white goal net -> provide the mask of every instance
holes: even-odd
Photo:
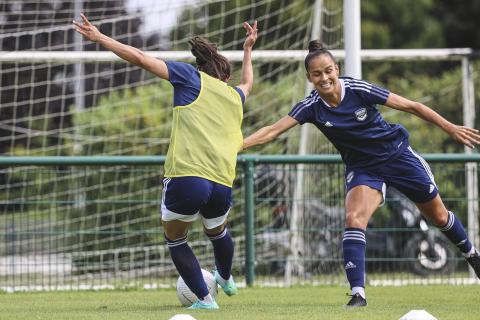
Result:
[[[241,51],[245,33],[241,26],[244,21],[258,20],[260,34],[254,50],[278,51],[254,62],[255,78],[254,91],[245,104],[244,135],[281,118],[304,94],[306,83],[302,59],[286,59],[279,53],[305,49],[312,34],[315,1],[265,0],[260,1],[186,0],[157,1],[123,0],[88,1],[84,0],[28,0],[24,1],[0,1],[0,69],[0,154],[7,156],[116,156],[165,155],[169,141],[172,94],[171,85],[134,66],[105,53],[98,45],[83,41],[74,31],[71,23],[82,11],[104,33],[118,40],[161,57],[191,61],[188,40],[195,35],[201,35],[219,44],[220,50],[231,57],[234,71],[232,85],[239,81]],[[0,286],[8,290],[113,285],[123,281],[139,283],[171,283],[164,278],[176,274],[163,241],[158,210],[161,194],[162,166],[71,166],[66,163],[58,166],[9,166],[0,169],[0,224],[4,240],[0,246]],[[270,185],[269,174],[286,170],[271,167],[263,169],[256,182],[258,197],[255,226],[259,231],[274,223],[276,211],[285,201],[271,198],[286,199],[285,187]],[[342,46],[342,1],[324,0],[321,7],[323,40],[334,49]],[[231,230],[236,240],[236,271],[241,272],[244,261],[243,195],[240,187],[236,188],[231,216]],[[254,150],[266,154],[297,153],[300,130],[293,130],[276,142]],[[202,264],[213,265],[211,249],[199,226],[188,237]],[[263,251],[258,247],[258,259],[273,259],[267,247]],[[243,177],[239,171],[239,184]]]

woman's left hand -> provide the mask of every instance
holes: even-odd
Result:
[[[463,126],[455,125],[454,125],[453,129],[449,133],[454,139],[460,143],[461,143],[468,147],[473,149],[476,144],[480,144],[480,135],[478,134],[479,130]]]
[[[246,39],[244,43],[244,49],[248,48],[252,48],[256,41],[258,32],[257,25],[257,21],[255,20],[253,25],[252,26],[247,22],[243,22],[243,26],[246,31],[247,38]]]
[[[99,41],[102,34],[100,32],[94,25],[92,25],[85,15],[81,13],[80,15],[83,21],[83,23],[77,22],[78,21],[73,21],[74,27],[75,25],[75,30],[84,36],[91,41],[95,42]]]

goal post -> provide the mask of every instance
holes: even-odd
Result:
[[[125,61],[111,52],[103,51],[0,51],[0,63],[72,63],[81,62],[85,63],[94,62],[120,62],[125,63]],[[360,51],[362,61],[395,61],[408,60],[412,61],[427,60],[431,61],[452,60],[462,61],[463,58],[467,58],[474,55],[474,50],[470,48],[442,48],[438,49],[364,49]],[[252,51],[252,59],[256,62],[272,62],[292,61],[302,62],[308,53],[306,50],[264,50],[260,49]],[[159,59],[172,60],[178,60],[195,61],[190,51],[144,51],[148,54]],[[221,54],[233,62],[241,62],[243,58],[243,51],[237,50],[221,50]],[[345,58],[345,51],[338,49],[331,49],[330,51],[337,59],[342,60]]]

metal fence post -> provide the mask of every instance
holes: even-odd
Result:
[[[468,234],[474,245],[474,246],[478,248],[480,244],[479,231],[479,211],[480,211],[478,199],[478,163],[474,162],[469,162],[465,164],[466,183],[468,218]],[[469,57],[462,57],[462,84],[463,106],[463,118],[465,126],[475,128],[475,96],[473,78],[473,67]],[[473,279],[477,278],[473,269],[469,268],[470,277]],[[466,154],[472,154],[472,150],[466,146],[464,149]]]
[[[254,281],[255,271],[255,256],[254,233],[254,164],[252,160],[246,160],[244,164],[244,175],[245,197],[245,257],[246,279],[247,286],[252,286]]]

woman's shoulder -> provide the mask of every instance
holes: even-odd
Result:
[[[179,61],[174,61],[168,60],[164,62],[167,65],[168,71],[172,73],[179,74],[189,75],[196,74],[198,75],[198,71],[195,67],[188,63]]]
[[[386,100],[389,94],[389,90],[377,85],[362,79],[357,79],[350,77],[339,77],[343,82],[345,88],[345,92],[346,96],[350,91],[354,95],[364,100],[368,103],[372,103],[376,104],[379,103],[383,104]]]

